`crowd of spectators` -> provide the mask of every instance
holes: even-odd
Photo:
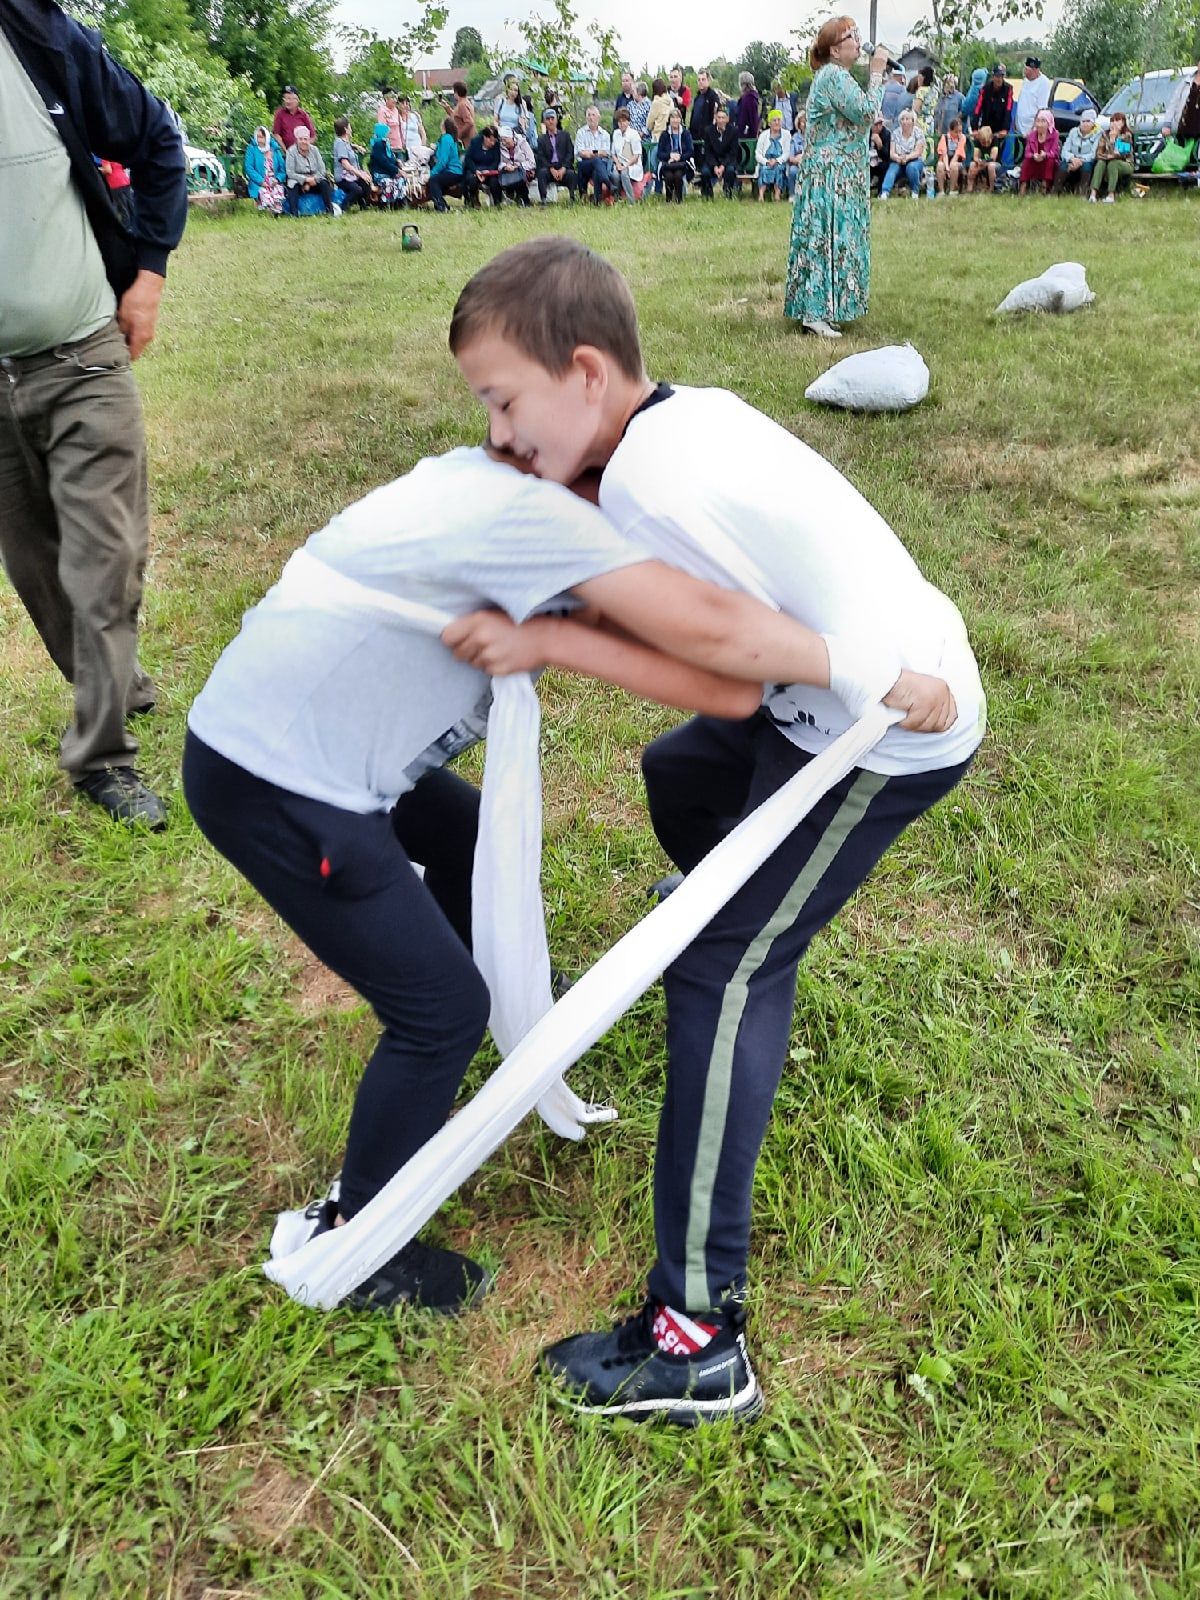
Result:
[[[546,87],[538,108],[515,76],[507,77],[482,127],[465,83],[456,83],[437,126],[429,130],[410,98],[385,90],[368,144],[356,146],[348,118],[335,122],[331,165],[326,167],[311,118],[289,85],[270,130],[259,127],[245,152],[246,193],[261,209],[277,214],[425,205],[444,211],[451,195],[476,208],[486,192],[492,205],[550,203],[561,193],[596,204],[637,203],[649,192],[679,203],[693,186],[705,200],[737,195],[744,185],[763,202],[793,198],[803,172],[807,115],[798,95],[777,82],[761,95],[749,73],[740,74],[737,95],[725,95],[702,69],[693,88],[678,67],[648,83],[625,71],[610,119],[592,104],[575,131],[555,89]],[[1103,132],[1089,108],[1061,142],[1050,106],[1051,83],[1033,56],[1026,58],[1020,96],[1015,96],[1003,62],[975,71],[964,93],[954,73],[937,82],[929,66],[908,77],[900,67],[889,72],[868,141],[872,193],[885,201],[897,193],[943,197],[1004,188],[1015,178],[1021,193],[1078,191],[1092,200],[1115,201],[1117,186],[1134,172],[1133,135],[1119,112]]]
[[[901,68],[892,71],[883,90],[880,109],[871,130],[869,145],[872,191],[886,201],[901,182],[909,195],[946,196],[999,189],[1015,174],[1020,196],[1039,191],[1055,195],[1075,189],[1091,201],[1115,202],[1118,183],[1134,176],[1134,139],[1124,116],[1117,111],[1103,133],[1092,108],[1087,107],[1062,141],[1050,105],[1052,86],[1037,57],[1026,57],[1020,96],[1015,97],[1003,62],[996,61],[989,71],[977,69],[964,95],[954,74],[947,75],[937,89],[930,68],[909,79]]]

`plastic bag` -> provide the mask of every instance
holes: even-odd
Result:
[[[815,402],[858,411],[877,412],[906,410],[920,403],[928,394],[930,379],[929,368],[910,342],[900,346],[890,346],[855,354],[833,365],[807,388],[804,397]]]
[[[1173,139],[1167,141],[1163,149],[1155,159],[1151,168],[1153,174],[1177,174],[1183,171],[1186,167],[1195,147],[1195,141],[1190,141],[1186,146]]]
[[[1095,299],[1087,284],[1085,267],[1079,263],[1065,262],[1050,267],[1037,278],[1025,281],[1014,288],[996,309],[998,314],[1037,312],[1066,313],[1075,310]]]

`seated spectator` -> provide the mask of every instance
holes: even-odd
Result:
[[[721,182],[726,198],[732,198],[738,193],[741,148],[736,129],[730,119],[727,109],[722,105],[716,112],[713,123],[707,131],[701,161],[700,189],[703,198],[713,200],[715,183]]]
[[[551,183],[568,191],[572,203],[576,201],[578,179],[576,171],[573,145],[569,134],[559,126],[557,110],[548,106],[543,115],[544,131],[539,137],[535,153],[537,183],[540,203],[544,205],[548,203],[548,188]]]
[[[674,103],[669,93],[667,85],[661,78],[654,78],[652,86],[653,99],[650,104],[648,116],[647,133],[650,139],[656,143],[668,126],[669,119]]]
[[[503,203],[500,182],[500,144],[497,129],[492,125],[487,125],[472,139],[464,157],[464,177],[466,181],[468,205],[478,207],[480,190],[486,190],[494,207]]]
[[[634,85],[632,98],[628,104],[631,128],[644,141],[647,135],[651,108],[648,87],[644,81],[638,80]]]
[[[950,73],[943,80],[942,89],[934,110],[933,130],[937,140],[950,131],[950,125],[955,119],[959,120],[961,129],[965,105],[965,96],[959,92],[957,75]]]
[[[436,212],[446,212],[448,208],[445,197],[449,193],[466,201],[468,188],[465,180],[461,152],[456,135],[454,118],[448,116],[443,120],[442,131],[434,151],[428,184],[428,192]]]
[[[370,173],[359,165],[358,154],[350,140],[350,123],[347,117],[338,117],[334,123],[333,164],[334,182],[342,190],[344,210],[357,203],[361,209],[366,209],[376,197],[377,191]]]
[[[282,147],[265,126],[258,126],[246,150],[243,166],[249,197],[260,210],[279,215],[284,208],[286,177],[285,155]]]
[[[957,195],[961,187],[967,164],[967,142],[962,130],[961,118],[955,117],[939,139],[936,152],[935,182],[938,194]]]
[[[794,196],[800,173],[806,138],[806,111],[800,108],[795,115],[795,124],[788,149],[786,169],[787,183],[789,198]]]
[[[631,127],[628,107],[622,107],[616,114],[616,130],[612,139],[611,156],[615,185],[619,187],[628,201],[634,202],[640,198],[644,180],[643,147],[641,138]]]
[[[682,113],[676,109],[670,115],[667,129],[659,139],[656,157],[656,169],[660,184],[668,203],[673,202],[682,203],[687,179],[694,174],[694,148],[690,133],[683,125]]]
[[[290,216],[299,216],[299,199],[305,194],[316,194],[322,201],[326,213],[335,214],[332,188],[321,153],[311,141],[307,127],[299,123],[295,130],[295,142],[287,153],[285,164],[287,193],[284,207]]]
[[[967,194],[974,193],[977,184],[990,191],[994,189],[1000,148],[992,129],[987,123],[975,128],[972,137],[972,158],[967,177]]]
[[[1020,174],[1019,195],[1026,195],[1031,184],[1040,186],[1048,193],[1057,171],[1060,149],[1059,135],[1050,109],[1044,108],[1037,112],[1033,126],[1026,140]]]
[[[1100,138],[1095,112],[1089,107],[1082,111],[1078,125],[1071,129],[1062,148],[1051,192],[1058,193],[1077,187],[1081,192],[1089,192]]]
[[[510,126],[502,129],[500,135],[499,182],[501,196],[511,199],[520,206],[530,206],[529,185],[536,173],[536,162],[525,135]]]
[[[760,130],[760,102],[752,74],[744,71],[739,74],[739,87],[740,97],[737,102],[734,121],[739,139],[757,138]]]
[[[759,135],[755,151],[756,179],[759,201],[765,201],[769,191],[772,202],[778,199],[787,191],[787,161],[782,115],[778,110],[769,112],[767,128]]]
[[[368,169],[376,187],[381,205],[389,209],[401,207],[405,204],[407,196],[406,182],[400,171],[396,155],[391,147],[388,128],[386,122],[378,121],[374,127],[368,162]]]
[[[576,134],[575,147],[579,194],[585,197],[590,184],[595,205],[599,205],[604,197],[612,200],[613,178],[611,160],[611,140],[607,130],[601,126],[599,108],[594,104],[587,108],[585,123]]]
[[[869,175],[871,192],[876,195],[880,193],[883,178],[890,164],[891,134],[882,115],[878,114],[873,121],[869,138]]]
[[[910,106],[900,113],[899,125],[891,140],[890,161],[881,187],[880,200],[888,200],[898,176],[903,172],[910,199],[919,197],[924,174],[925,139],[923,131],[917,124],[914,111]]]
[[[1103,203],[1115,203],[1117,187],[1123,177],[1133,177],[1134,142],[1132,132],[1123,113],[1115,112],[1111,117],[1108,129],[1102,134],[1098,144],[1089,200],[1093,203],[1097,201],[1102,187],[1108,187]]]

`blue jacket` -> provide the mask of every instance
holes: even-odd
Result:
[[[660,168],[668,163],[672,150],[671,133],[668,127],[659,137],[656,158],[656,167]],[[694,145],[691,133],[685,128],[680,132],[681,157],[684,164],[693,161]]]
[[[246,151],[243,165],[249,196],[252,200],[257,199],[262,184],[266,176],[264,155],[255,141],[251,140]],[[285,183],[286,177],[285,157],[279,143],[272,137],[270,141],[274,176],[281,185]]]
[[[118,300],[142,268],[165,276],[168,255],[180,241],[187,218],[187,164],[179,134],[166,107],[106,53],[100,34],[66,16],[51,0],[0,0],[0,28],[46,105],[69,156],[73,179],[80,193],[112,287]],[[116,159],[129,169],[137,201],[132,233],[115,210],[93,155]]]
[[[430,171],[430,176],[442,173],[452,176],[461,176],[463,170],[461,157],[458,144],[453,135],[443,132],[435,148],[433,160]]]

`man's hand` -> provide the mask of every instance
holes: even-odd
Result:
[[[933,733],[943,732],[953,726],[958,716],[957,707],[949,687],[943,679],[904,669],[884,700],[884,704],[892,708],[904,710],[908,713],[899,726],[910,731]]]
[[[518,626],[503,611],[483,610],[456,619],[441,634],[442,641],[458,659],[491,676],[503,676],[535,670],[546,664],[546,623],[553,619],[535,618]]]
[[[133,282],[122,296],[116,311],[116,319],[128,347],[131,360],[136,360],[153,340],[164,281],[160,274],[144,269],[138,272]]]

